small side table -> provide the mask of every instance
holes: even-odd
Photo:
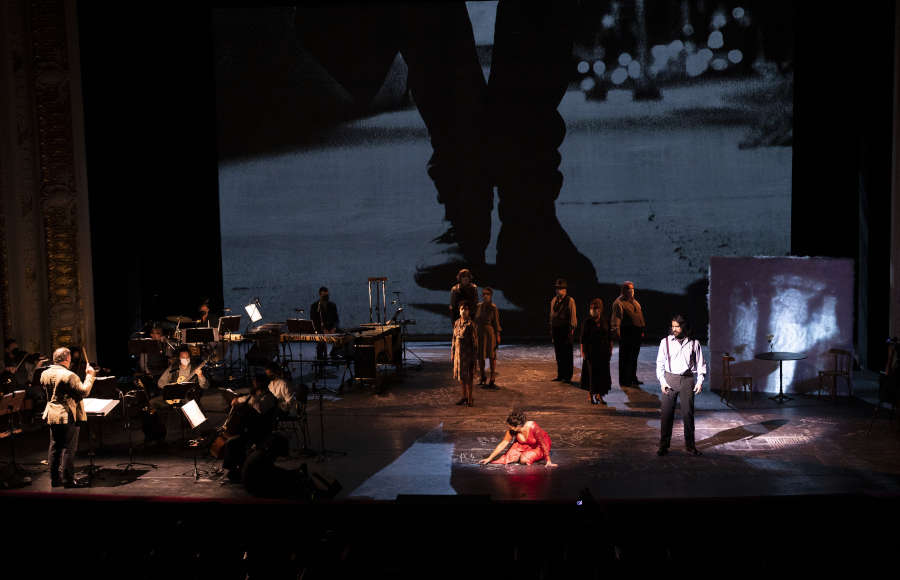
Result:
[[[755,358],[761,360],[779,361],[779,394],[768,398],[782,404],[786,400],[792,400],[794,398],[784,395],[783,390],[783,372],[782,374],[783,361],[788,360],[800,360],[808,358],[806,354],[802,353],[779,351],[771,352],[756,353]]]

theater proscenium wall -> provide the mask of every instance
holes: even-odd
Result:
[[[0,5],[2,67],[0,71],[0,220],[0,334],[17,338],[20,348],[30,352],[48,352],[57,346],[75,343],[87,346],[89,354],[95,352],[93,288],[81,88],[75,2],[60,0],[10,0]]]

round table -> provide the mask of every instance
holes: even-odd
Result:
[[[808,358],[806,354],[802,353],[779,351],[771,351],[756,354],[754,358],[761,360],[779,361],[779,394],[768,398],[782,404],[785,399],[790,400],[794,399],[783,394],[783,384],[782,369],[783,361],[788,360],[800,360]]]

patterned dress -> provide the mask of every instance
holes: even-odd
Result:
[[[496,359],[497,341],[497,337],[502,329],[499,322],[499,310],[495,303],[480,302],[477,306],[475,317],[475,323],[478,330],[479,348],[479,358],[483,360],[487,358],[492,359]]]
[[[453,367],[453,377],[464,382],[472,382],[474,378],[478,351],[478,334],[474,323],[471,319],[467,321],[460,318],[454,324],[451,352],[451,359]]]
[[[530,465],[536,461],[543,459],[549,456],[551,445],[551,440],[548,434],[533,421],[527,421],[522,430],[516,433],[516,440],[505,454],[491,463],[496,464],[518,463],[523,458],[525,464]]]

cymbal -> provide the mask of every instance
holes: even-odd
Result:
[[[180,315],[172,315],[166,317],[166,320],[176,323],[181,323],[192,322],[193,319],[186,316]]]

